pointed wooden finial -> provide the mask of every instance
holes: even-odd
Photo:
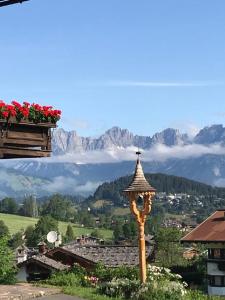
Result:
[[[144,175],[144,174],[139,157],[141,153],[142,152],[138,151],[136,153],[138,156],[136,164],[135,172],[131,183],[130,184],[124,191],[125,193],[128,192],[150,192],[154,192],[156,191],[147,181]]]

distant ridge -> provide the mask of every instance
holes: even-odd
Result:
[[[176,145],[182,143],[186,143],[188,139],[188,134],[182,134],[176,129],[169,128],[159,133],[154,134],[152,137],[148,136],[143,136],[135,135],[126,129],[122,129],[115,126],[108,130],[98,138],[85,137],[81,137],[77,135],[76,131],[66,131],[63,129],[58,129],[54,131],[53,138],[53,152],[55,155],[69,153],[76,151],[83,151],[102,150],[115,147],[124,147],[124,148],[132,146],[139,147],[144,149],[148,149],[152,146],[158,143],[162,143],[168,146]]]
[[[221,125],[212,125],[202,129],[193,137],[172,128],[168,128],[151,136],[141,136],[133,134],[128,130],[117,127],[113,127],[97,138],[87,137],[79,137],[75,131],[68,132],[62,129],[55,130],[53,134],[53,156],[52,160],[21,160],[1,161],[0,178],[0,197],[18,195],[22,198],[24,194],[33,193],[38,196],[47,195],[56,192],[70,194],[90,195],[102,183],[106,181],[111,181],[123,176],[133,173],[135,162],[135,156],[129,156],[129,153],[134,153],[138,146],[144,150],[143,155],[149,151],[149,155],[150,161],[142,161],[143,167],[145,173],[162,173],[184,177],[208,184],[218,186],[225,186],[225,128]],[[90,156],[89,161],[79,165],[75,159],[69,159],[78,154],[82,157]],[[157,160],[150,155],[157,153],[155,151],[159,151],[161,160]],[[179,150],[182,154],[183,148],[190,156],[179,156]],[[103,159],[110,156],[117,158],[112,162]],[[192,154],[188,147],[191,147],[197,151],[197,155]],[[170,150],[173,155],[171,158],[164,158]],[[59,159],[59,156],[70,158],[66,161]],[[122,156],[117,155],[122,150],[124,151]],[[199,148],[202,153],[198,154]]]

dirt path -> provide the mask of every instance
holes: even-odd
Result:
[[[71,296],[62,294],[59,294],[55,295],[38,298],[36,299],[45,300],[81,300],[83,299],[73,296]]]
[[[0,300],[25,300],[40,297],[53,295],[58,294],[60,293],[60,289],[52,288],[46,288],[34,286],[30,284],[24,283],[23,284],[9,285],[0,285]],[[59,298],[55,298],[56,296],[55,297],[54,295],[54,299],[61,299]],[[53,299],[53,298],[49,298],[52,299]]]

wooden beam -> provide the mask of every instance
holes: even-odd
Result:
[[[50,157],[51,151],[45,150],[41,150],[31,149],[20,147],[0,147],[0,157],[1,159],[16,158],[26,158],[45,157]]]
[[[22,2],[28,1],[30,0],[0,0],[0,7],[6,6],[14,4],[18,4],[18,3],[22,4]]]

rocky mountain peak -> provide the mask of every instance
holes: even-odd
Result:
[[[54,131],[53,136],[53,152],[55,155],[59,155],[67,153],[80,152],[109,149],[119,147],[123,147],[125,148],[131,146],[139,147],[147,150],[156,144],[163,144],[167,146],[172,146],[191,143],[206,144],[217,143],[221,143],[225,144],[225,128],[220,124],[203,128],[193,139],[189,139],[187,134],[182,134],[178,129],[168,128],[151,136],[153,137],[135,135],[128,130],[115,126],[108,130],[98,138],[81,137],[74,131],[68,132],[61,128]]]
[[[171,146],[179,144],[183,142],[184,140],[184,135],[181,134],[179,130],[171,128],[167,128],[167,129],[153,135],[152,140],[152,144],[164,144],[168,146]]]
[[[117,127],[115,126],[105,132],[105,134],[100,138],[109,138],[109,139],[112,144],[111,146],[119,146],[126,147],[132,145],[134,141],[134,135],[131,133],[126,129],[122,129],[119,127]]]
[[[214,125],[206,127],[205,127],[201,130],[199,132],[194,139],[193,143],[204,144],[208,144],[225,142],[225,129],[222,124],[214,124]]]

